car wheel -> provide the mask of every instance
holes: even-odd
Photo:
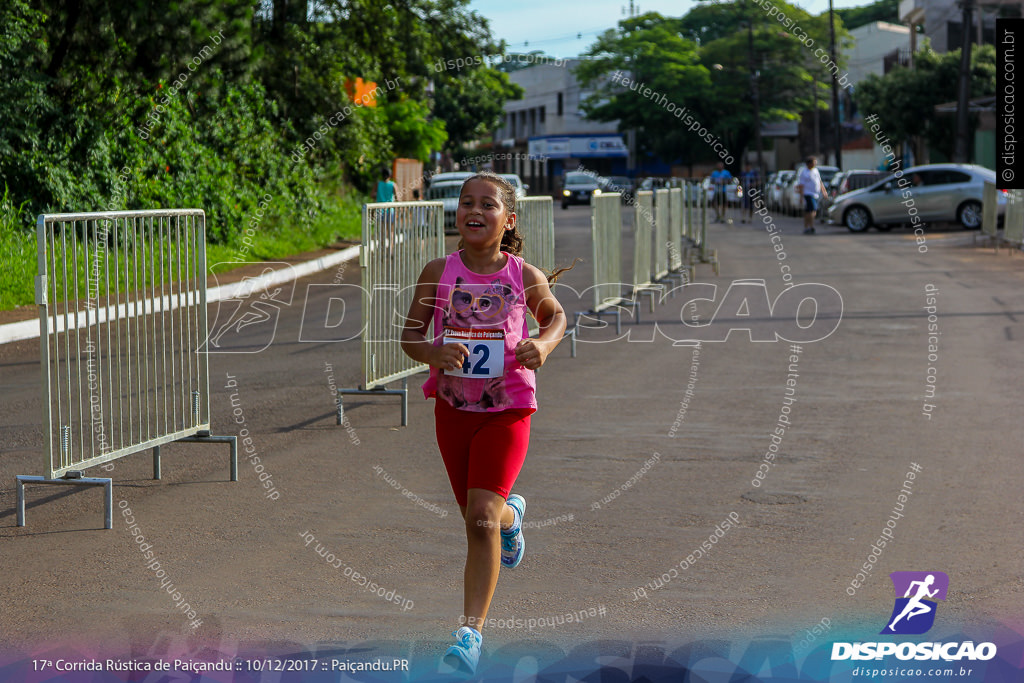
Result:
[[[864,232],[870,227],[872,222],[870,214],[867,209],[861,206],[855,206],[848,208],[844,215],[844,223],[851,232]]]
[[[962,225],[964,229],[973,230],[981,228],[983,212],[981,203],[973,200],[969,200],[961,205],[958,210],[958,222]]]
[[[563,210],[567,210],[568,208],[568,203],[566,202],[562,202],[561,207]]]

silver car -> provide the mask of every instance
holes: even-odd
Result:
[[[833,224],[844,224],[851,232],[863,232],[873,225],[880,230],[887,230],[896,225],[912,223],[912,214],[916,213],[922,223],[949,221],[960,223],[965,229],[978,229],[982,221],[982,202],[984,183],[996,181],[995,172],[979,165],[963,164],[932,164],[907,168],[898,179],[894,174],[864,189],[837,196],[828,210],[829,222]],[[1006,192],[997,192],[998,212],[1001,216],[1005,212]]]
[[[502,173],[501,177],[508,181],[515,189],[516,193],[516,199],[521,199],[526,196],[526,192],[531,187],[522,181],[524,180],[514,173]]]
[[[439,180],[433,179],[425,194],[425,201],[439,201],[443,202],[444,224],[445,232],[452,233],[456,232],[455,221],[459,198],[464,179],[446,179]]]

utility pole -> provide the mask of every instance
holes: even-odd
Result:
[[[842,139],[840,123],[838,85],[837,81],[833,76],[832,80],[832,107],[834,135],[835,159],[835,165],[842,170]],[[833,64],[837,64],[834,18],[833,0],[829,0],[830,42],[830,56]]]
[[[956,141],[953,161],[959,163],[967,163],[969,159],[969,102],[970,82],[971,38],[973,0],[962,0],[962,43],[957,106],[956,133]]]
[[[753,45],[753,21],[751,17],[748,21],[748,64],[751,82],[751,92],[754,114],[755,141],[758,177],[763,179],[765,175],[765,170],[763,166],[762,147],[762,137],[761,133],[758,72],[755,68],[755,59]]]
[[[812,74],[812,87],[813,109],[814,143],[813,155],[817,156],[820,155],[820,123],[818,106],[818,96],[816,75]]]

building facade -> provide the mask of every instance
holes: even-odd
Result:
[[[495,171],[519,174],[530,187],[530,194],[548,194],[557,190],[563,172],[582,166],[601,175],[625,175],[629,166],[629,150],[615,122],[589,121],[581,109],[581,102],[591,95],[591,91],[582,87],[572,71],[581,61],[569,59],[557,64],[552,62],[540,63],[509,73],[509,80],[523,87],[524,98],[506,103],[503,125],[495,132],[493,147],[489,154],[480,154],[477,159],[493,158]]]

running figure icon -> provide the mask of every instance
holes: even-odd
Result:
[[[936,571],[922,572],[905,572],[894,572],[890,575],[897,596],[888,625],[883,629],[882,634],[923,634],[933,626],[937,608],[937,600],[945,600],[950,578],[945,573]]]
[[[887,626],[891,630],[895,630],[896,623],[905,617],[908,621],[915,616],[933,611],[933,607],[920,601],[924,597],[933,597],[938,593],[938,589],[930,591],[927,589],[934,583],[935,579],[934,574],[929,574],[924,581],[915,581],[911,583],[903,597],[910,599],[900,614]],[[917,592],[912,598],[910,594],[917,585]]]

